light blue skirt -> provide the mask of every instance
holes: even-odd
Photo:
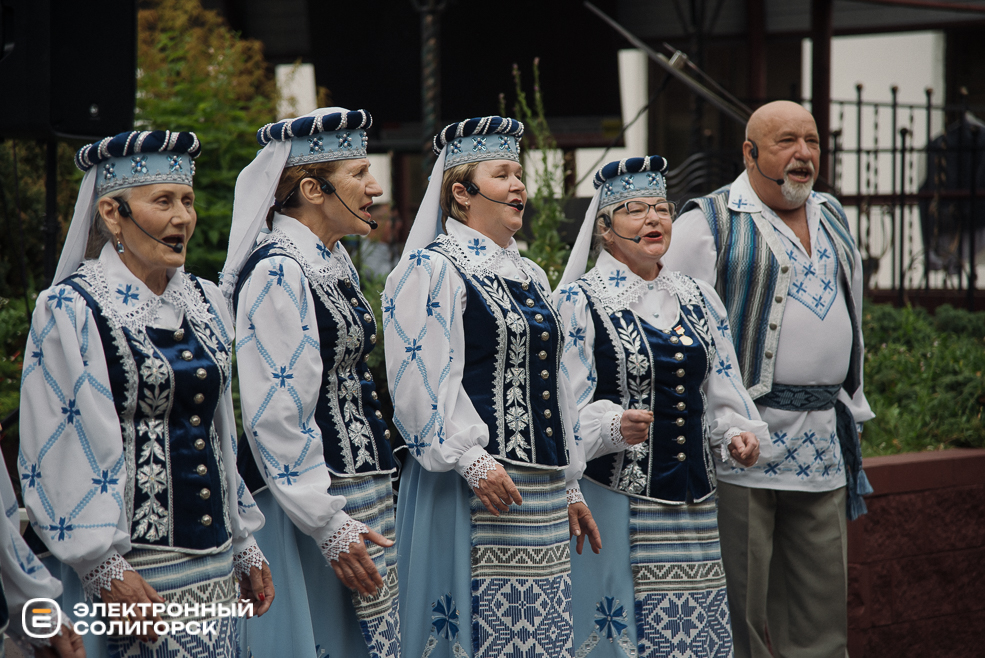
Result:
[[[158,550],[134,549],[124,556],[136,570],[167,602],[192,605],[198,603],[221,603],[227,606],[234,605],[240,591],[232,576],[232,550],[227,550],[219,554],[198,556]],[[235,618],[215,618],[217,633],[208,635],[193,635],[182,631],[170,636],[162,636],[154,643],[146,643],[132,637],[119,638],[88,634],[83,637],[87,656],[120,658],[165,656],[169,658],[236,658],[240,655]],[[83,619],[74,616],[72,611],[76,603],[87,603],[82,585],[74,570],[49,554],[43,561],[50,572],[62,581],[63,592],[58,604],[76,621],[94,622],[92,617]],[[164,621],[190,621],[193,619],[175,619],[162,615]]]
[[[496,518],[488,513],[457,472],[431,473],[413,459],[409,459],[403,471],[397,509],[402,629],[405,658],[448,658],[510,656],[571,657],[571,602],[569,546],[563,472],[504,465],[523,496],[523,504]]]
[[[385,588],[373,598],[355,594],[338,579],[313,539],[296,528],[267,488],[253,496],[266,520],[264,527],[254,535],[270,565],[275,589],[275,600],[265,615],[239,622],[244,658],[400,658],[400,630],[397,595],[396,546],[385,550],[372,543],[368,544],[370,554],[384,579]],[[334,477],[330,493],[347,496],[346,512],[388,538],[394,539],[394,519],[391,484],[388,474],[349,478]]]
[[[572,589],[576,658],[690,658],[727,658],[733,655],[715,500],[676,506],[626,496],[584,479],[580,483],[587,502],[600,529],[603,545],[602,554],[596,555],[586,547],[582,555],[572,554]]]

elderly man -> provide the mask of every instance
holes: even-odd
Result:
[[[746,169],[731,185],[688,203],[674,226],[674,247],[664,259],[665,265],[713,283],[726,305],[744,383],[772,434],[772,457],[747,470],[719,463],[719,524],[736,653],[741,658],[773,656],[843,658],[847,652],[847,518],[854,518],[865,510],[860,494],[872,492],[862,470],[856,423],[874,417],[861,391],[862,339],[861,324],[862,263],[841,206],[832,196],[812,191],[819,165],[820,144],[814,117],[798,104],[782,101],[764,105],[749,118],[743,150]]]

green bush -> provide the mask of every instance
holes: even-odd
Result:
[[[868,456],[941,449],[952,447],[985,447],[985,423],[982,415],[985,406],[985,313],[970,313],[944,304],[932,315],[922,308],[896,309],[887,305],[866,305],[863,322],[866,343],[865,392],[876,418],[865,424],[863,435],[863,455]]]

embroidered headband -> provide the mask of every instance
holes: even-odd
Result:
[[[265,125],[257,133],[257,140],[262,147],[272,142],[290,142],[291,149],[285,166],[289,167],[317,162],[366,158],[368,139],[366,131],[372,124],[372,118],[369,112],[362,110],[351,111],[340,108],[331,108],[339,111],[321,112]]]
[[[177,132],[156,130],[124,132],[83,147],[75,155],[75,165],[84,172],[99,166],[96,176],[95,193],[97,198],[118,189],[158,183],[176,183],[192,185],[195,168],[194,159],[201,153],[201,145],[194,132]]]
[[[520,149],[519,144],[524,131],[524,125],[520,121],[508,117],[489,116],[469,119],[461,122],[450,124],[441,130],[433,139],[433,151],[437,155],[445,148],[446,154],[444,167],[445,171],[458,165],[487,160],[500,160],[505,159],[519,162]]]
[[[602,208],[631,199],[641,197],[666,197],[667,190],[664,175],[668,167],[666,160],[660,155],[637,157],[607,163],[596,172],[593,182],[596,191],[601,189],[599,207]]]

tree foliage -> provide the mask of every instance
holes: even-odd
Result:
[[[199,0],[153,0],[138,14],[138,94],[136,108],[137,128],[194,131],[202,143],[202,153],[197,160],[195,182],[198,223],[195,236],[189,245],[186,269],[198,275],[215,281],[225,257],[236,176],[254,158],[258,147],[255,136],[258,127],[276,119],[277,92],[274,80],[263,56],[262,45],[259,41],[240,38],[215,11],[203,9]]]

